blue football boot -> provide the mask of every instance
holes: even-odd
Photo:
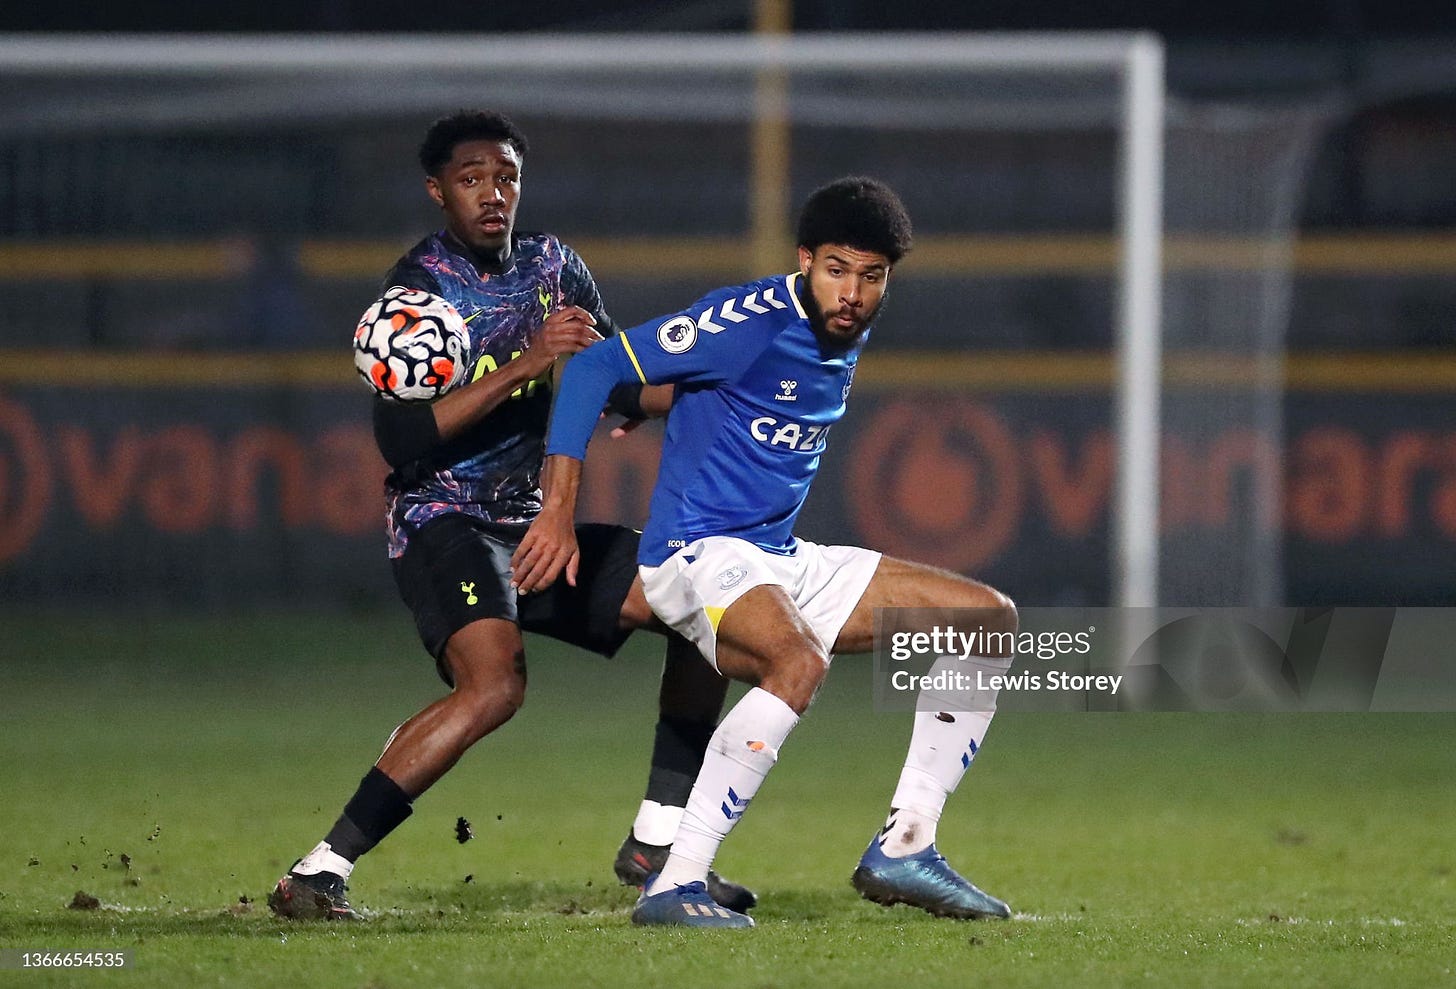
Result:
[[[751,928],[755,926],[753,918],[717,904],[708,893],[705,883],[698,881],[680,885],[650,896],[644,892],[635,905],[631,918],[634,925],[670,925],[712,928]],[[655,875],[647,878],[647,887],[655,879]]]
[[[984,892],[952,869],[933,844],[923,851],[901,858],[892,858],[883,854],[878,837],[871,841],[852,876],[851,883],[864,899],[886,906],[902,903],[921,908],[936,916],[964,919],[1009,918],[1012,912],[1007,904]]]
[[[640,841],[630,832],[618,851],[614,866],[615,874],[623,884],[643,888],[647,885],[650,876],[661,871],[670,852],[670,845],[653,845]],[[707,875],[706,888],[713,900],[732,911],[745,913],[757,904],[756,894],[742,885],[726,880],[710,869]]]

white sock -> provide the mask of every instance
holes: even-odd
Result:
[[[347,880],[355,864],[335,853],[327,842],[322,841],[289,871],[299,875],[313,875],[322,872],[334,873]]]
[[[662,846],[671,844],[683,816],[684,808],[661,804],[656,801],[643,799],[632,827],[632,834],[639,841],[652,845]]]
[[[879,836],[880,847],[887,857],[896,858],[914,854],[927,848],[935,842],[938,819],[911,808],[892,807]]]
[[[879,838],[883,852],[889,857],[903,857],[926,849],[936,841],[936,827],[947,798],[955,790],[969,768],[986,735],[994,713],[997,690],[924,690],[918,697],[911,742],[891,804],[892,809]],[[987,676],[1008,672],[1011,658],[971,657],[964,660],[949,656],[940,658],[930,669],[931,676],[944,671],[958,671],[975,684],[978,672]]]
[[[779,749],[800,718],[780,698],[760,688],[750,689],[723,719],[710,740],[704,760],[688,800],[667,861],[656,881],[645,892],[649,895],[677,886],[705,879],[720,844],[739,819],[777,759]]]

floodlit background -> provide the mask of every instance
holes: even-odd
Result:
[[[368,441],[365,392],[348,367],[348,335],[391,261],[437,223],[412,154],[428,121],[460,106],[493,106],[516,116],[532,140],[519,226],[554,231],[581,249],[623,325],[683,307],[710,288],[792,266],[792,211],[814,185],[849,171],[882,175],[905,194],[921,246],[904,264],[801,526],[807,536],[869,545],[979,575],[1028,604],[1439,604],[1452,602],[1449,562],[1456,529],[1452,420],[1456,66],[1447,23],[1375,4],[1242,5],[1174,15],[1151,3],[1099,17],[1082,7],[834,4],[494,5],[402,32],[392,5],[332,1],[235,14],[136,3],[102,14],[7,10],[0,56],[0,354],[0,589],[8,602],[40,603],[83,590],[92,601],[213,607],[251,602],[390,607],[394,596],[381,549],[380,462]],[[1160,446],[1157,501],[1120,501],[1117,338],[1127,266],[1121,252],[1123,75],[1102,67],[1058,65],[1057,39],[1006,36],[1004,51],[1046,44],[1045,64],[986,64],[984,30],[1153,30],[1167,45],[1161,240],[1161,406],[1137,397],[1128,412]],[[613,449],[599,445],[588,502],[596,517],[641,523],[655,459],[653,435]],[[799,67],[730,59],[789,25],[801,41],[827,40],[827,61]],[[857,69],[855,53],[872,47],[889,67]],[[141,40],[95,31],[167,31]]]
[[[709,289],[793,267],[793,212],[812,187],[850,171],[879,175],[899,188],[916,222],[918,247],[900,267],[800,526],[803,536],[868,545],[984,578],[1028,607],[1456,604],[1456,8],[1364,1],[886,3],[846,0],[408,5],[371,0],[212,5],[126,0],[112,4],[0,4],[0,948],[134,951],[134,968],[102,977],[130,985],[802,985],[1433,985],[1451,982],[1453,718],[1440,645],[1417,665],[1433,679],[1375,713],[1048,713],[1007,704],[940,825],[939,848],[1018,912],[1006,925],[959,925],[859,901],[846,880],[890,799],[908,731],[903,715],[875,708],[872,663],[844,656],[718,865],[762,894],[751,938],[706,940],[635,929],[609,867],[646,780],[662,642],[637,634],[612,663],[531,636],[531,696],[518,718],[470,752],[351,877],[351,899],[379,913],[369,926],[283,925],[261,906],[276,878],[325,832],[392,728],[442,691],[389,576],[367,390],[351,370],[350,333],[392,262],[438,223],[413,155],[428,122],[461,106],[500,108],[530,135],[519,228],[551,230],[581,250],[623,326],[686,307]],[[656,432],[595,444],[583,500],[590,517],[641,524],[656,465]],[[1334,676],[1360,666],[1364,637],[1321,637]],[[78,985],[75,972],[29,973],[15,984]],[[1208,650],[1215,689],[1239,671]],[[1446,612],[1402,612],[1442,628]]]

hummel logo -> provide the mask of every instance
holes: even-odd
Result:
[[[797,397],[794,393],[797,387],[798,382],[794,380],[785,379],[778,382],[782,391],[774,396],[775,400],[792,402],[797,401]]]
[[[788,304],[774,297],[774,288],[770,287],[762,292],[762,302],[759,301],[760,293],[755,291],[742,298],[732,298],[725,300],[717,310],[717,318],[732,323],[740,323],[751,318],[738,310],[740,308],[751,314],[764,314],[773,309],[786,309]],[[728,327],[714,318],[714,309],[710,307],[701,312],[696,319],[696,325],[702,331],[709,334],[718,334]]]
[[[740,819],[750,802],[751,798],[739,798],[731,786],[727,792],[727,800],[721,804],[721,811],[729,821]]]
[[[479,602],[479,598],[474,594],[475,582],[466,583],[462,581],[460,584],[460,589],[466,596],[466,602],[468,606],[474,606]]]
[[[962,754],[961,760],[963,768],[969,768],[970,765],[978,750],[978,748],[973,739],[969,743],[968,751]]]

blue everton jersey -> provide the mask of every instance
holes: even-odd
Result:
[[[650,384],[676,383],[676,395],[667,425],[659,474],[639,552],[639,562],[656,566],[692,540],[716,534],[742,538],[779,555],[794,551],[793,529],[819,465],[832,425],[842,417],[862,342],[849,349],[820,346],[799,299],[803,276],[797,272],[713,292],[682,312],[642,324],[573,358],[565,374],[547,451],[582,458],[601,390],[616,381],[637,380]],[[578,406],[573,379],[591,383]]]
[[[450,302],[466,321],[470,339],[464,384],[517,358],[550,312],[564,305],[577,305],[593,314],[603,335],[613,332],[592,276],[578,255],[552,235],[523,233],[513,237],[509,266],[500,273],[481,272],[457,240],[442,232],[425,238],[400,259],[384,280],[384,286],[401,285],[434,293]],[[444,513],[463,512],[491,522],[525,526],[540,510],[539,474],[551,404],[551,379],[543,377],[522,387],[463,435],[439,447],[427,459],[391,473],[386,483],[389,505],[389,541],[391,557],[402,554],[411,530]]]

